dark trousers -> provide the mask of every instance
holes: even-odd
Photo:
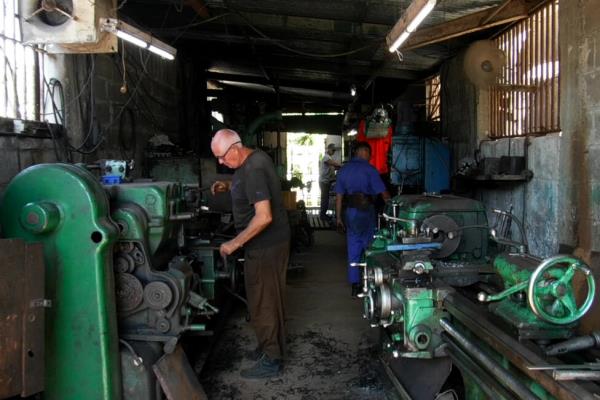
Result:
[[[267,355],[271,359],[283,359],[285,348],[285,315],[284,298],[290,241],[285,242],[264,248],[248,249],[245,252],[244,272],[245,276],[245,285],[251,326],[256,334],[258,345]]]
[[[329,194],[331,186],[331,182],[324,183],[319,181],[319,185],[321,193],[320,214],[319,214],[321,219],[325,219],[329,206]]]

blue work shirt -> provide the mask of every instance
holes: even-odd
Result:
[[[359,157],[355,157],[341,168],[337,175],[337,180],[335,186],[336,194],[347,194],[362,193],[368,195],[377,195],[384,192],[386,188],[377,170],[368,161]]]

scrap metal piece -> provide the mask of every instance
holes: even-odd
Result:
[[[18,395],[26,397],[44,390],[44,362],[45,350],[44,341],[45,307],[52,302],[44,297],[44,280],[45,272],[43,258],[43,250],[41,244],[26,244],[23,240],[9,239],[0,241],[0,311],[0,399]]]
[[[157,361],[152,367],[168,400],[177,400],[181,399],[192,400],[208,400],[207,396],[197,379],[180,345],[177,345],[172,353],[166,354]]]

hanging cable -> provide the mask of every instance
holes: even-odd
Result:
[[[249,19],[242,14],[233,10],[229,10],[239,16],[246,24],[249,28],[256,32],[261,37],[271,42],[275,45],[283,49],[299,55],[310,57],[321,58],[334,58],[343,57],[354,54],[372,47],[380,45],[384,38],[377,39],[372,43],[366,45],[355,49],[340,53],[328,54],[323,54],[311,53],[302,51],[289,47],[270,37],[254,26],[249,20]]]

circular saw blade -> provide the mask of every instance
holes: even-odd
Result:
[[[472,83],[478,87],[483,88],[488,87],[496,82],[497,77],[499,76],[505,64],[505,55],[503,51],[499,49],[493,41],[487,40],[480,40],[471,44],[467,50],[464,57],[464,70],[467,77]]]

